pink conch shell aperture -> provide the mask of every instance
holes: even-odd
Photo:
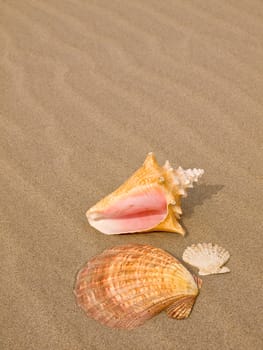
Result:
[[[86,214],[90,225],[105,234],[117,234],[137,232],[163,231],[172,232],[176,232],[184,235],[184,230],[178,221],[182,213],[181,206],[181,198],[187,196],[186,189],[193,187],[193,182],[197,182],[204,172],[204,169],[189,169],[185,170],[180,167],[173,169],[167,160],[164,166],[159,166],[153,153],[149,153],[142,167],[137,170],[128,180],[112,193],[100,201],[94,206],[88,210]]]
[[[194,276],[174,257],[162,250],[149,245],[131,244],[130,245],[114,247],[93,258],[79,271],[75,287],[75,293],[78,305],[83,309],[88,316],[111,328],[131,329],[139,326],[163,310],[166,310],[168,316],[177,319],[188,318],[202,283],[199,277]]]
[[[216,244],[214,245],[211,243],[198,243],[197,245],[193,245],[187,248],[186,249],[183,254],[183,260],[193,266],[197,267],[199,270],[199,275],[220,274],[230,272],[230,268],[222,266],[229,260],[230,256],[229,252],[224,249]]]

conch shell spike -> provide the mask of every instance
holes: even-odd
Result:
[[[164,183],[165,182],[165,178],[162,176],[160,176],[159,179],[159,183]]]

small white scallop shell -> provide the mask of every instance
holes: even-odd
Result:
[[[221,267],[226,263],[230,257],[229,252],[224,249],[216,244],[214,245],[211,243],[198,243],[197,245],[193,245],[187,248],[186,249],[183,254],[183,260],[193,266],[197,267],[199,270],[199,275],[206,275],[223,273],[230,272],[230,269],[226,267]]]

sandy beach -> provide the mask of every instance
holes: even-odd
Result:
[[[4,350],[174,350],[205,349],[258,350],[263,349],[262,328],[262,209],[263,59],[263,3],[259,0],[220,1],[94,0],[57,1],[45,0],[0,0],[0,252],[1,262],[0,285],[0,348]],[[185,248],[196,242],[211,242],[220,244],[230,252],[229,274],[204,277],[201,292],[189,318],[181,321],[169,319],[164,312],[133,331],[123,331],[109,329],[90,319],[77,307],[73,292],[76,274],[87,260],[109,247],[130,243],[145,243],[160,247],[180,259]],[[151,150],[161,164],[168,158],[173,166],[205,168],[205,174],[183,202],[182,224],[187,232],[186,236],[163,232],[106,236],[89,226],[85,216],[86,210],[117,187],[140,166]]]

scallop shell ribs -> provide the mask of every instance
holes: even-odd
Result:
[[[193,187],[193,183],[198,181],[204,172],[202,169],[189,169],[185,170],[180,167],[173,169],[167,160],[164,166],[159,166],[153,153],[149,153],[142,167],[137,170],[128,180],[115,191],[100,201],[94,206],[88,210],[86,214],[90,225],[105,234],[116,234],[136,232],[164,231],[171,232],[176,232],[184,235],[184,230],[178,221],[182,213],[181,206],[181,198],[187,196],[186,192],[187,188]]]
[[[168,316],[172,318],[181,319],[188,317],[201,287],[201,281],[198,277],[194,277],[179,261],[169,254],[162,250],[148,245],[131,244],[124,246],[120,246],[109,249],[87,262],[86,266],[79,271],[74,291],[79,306],[83,309],[88,316],[111,328],[131,329],[139,326],[163,310],[166,310]]]

